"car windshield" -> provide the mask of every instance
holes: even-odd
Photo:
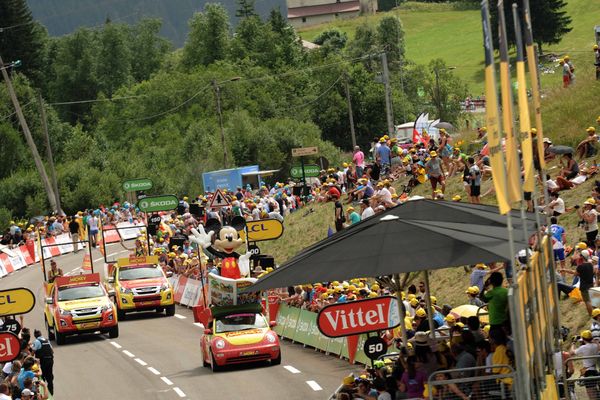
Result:
[[[102,289],[97,283],[93,285],[70,287],[63,287],[58,289],[58,301],[63,301],[76,300],[90,298],[101,297],[105,295],[104,291]]]
[[[260,328],[266,328],[267,326],[264,318],[259,313],[245,313],[243,314],[237,314],[229,315],[217,318],[216,323],[216,333],[221,333],[239,331]]]
[[[124,268],[119,269],[119,280],[124,281],[142,279],[154,278],[158,278],[163,276],[161,271],[159,267],[150,266],[148,267]]]

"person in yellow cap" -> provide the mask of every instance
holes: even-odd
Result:
[[[594,342],[599,343],[600,343],[600,308],[594,308],[591,315],[592,319],[590,330],[591,331]]]
[[[467,294],[468,300],[468,304],[473,305],[480,307],[484,305],[485,303],[478,297],[480,293],[480,291],[479,287],[475,286],[471,286],[464,292]]]
[[[560,67],[562,70],[563,88],[568,88],[571,83],[571,79],[572,75],[570,66],[569,65],[564,59],[560,59],[559,62]]]
[[[588,246],[594,246],[596,237],[598,234],[598,213],[596,210],[596,202],[593,198],[589,198],[583,202],[583,208],[577,208],[577,214],[584,223],[584,228],[586,235],[586,242]]]
[[[577,347],[577,342],[573,340],[569,352],[571,356],[582,357],[586,357],[597,356],[600,351],[600,345],[594,342],[592,332],[589,330],[585,330],[580,333],[580,338],[579,347]],[[584,358],[581,360],[582,364],[582,368],[580,371],[581,376],[586,377],[598,377],[600,374],[598,371],[596,363],[596,358]],[[599,393],[596,380],[592,380],[591,382],[584,382],[587,394],[589,399],[595,399],[599,398]]]
[[[460,195],[455,195],[454,197],[453,195],[452,201],[457,202],[461,202],[462,199]]]
[[[351,207],[348,207],[346,211],[347,215],[347,221],[349,222],[348,226],[350,226],[360,222],[361,218],[359,214],[355,211],[354,207],[350,206]]]
[[[432,198],[436,200],[436,193],[437,185],[440,184],[442,193],[443,194],[445,190],[445,174],[444,165],[443,161],[439,158],[436,151],[431,151],[429,155],[430,155],[430,159],[425,163],[425,169],[430,181],[432,189]]]
[[[596,131],[595,127],[591,126],[586,129],[587,137],[583,140],[577,145],[575,153],[579,158],[580,160],[587,157],[591,157],[597,154],[596,144],[598,141],[598,135],[596,135]]]
[[[594,58],[594,63],[596,74],[596,80],[600,80],[600,50],[598,44],[594,44],[593,46]],[[600,120],[600,117],[597,118]],[[597,122],[600,123],[600,121]]]

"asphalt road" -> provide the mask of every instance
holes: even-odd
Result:
[[[111,341],[106,335],[89,335],[68,337],[66,345],[55,347],[55,399],[110,399],[115,398],[172,399],[186,398],[191,399],[325,399],[339,386],[342,377],[360,368],[350,365],[346,361],[282,340],[282,363],[278,366],[271,366],[265,363],[231,367],[222,372],[214,373],[202,366],[200,347],[201,328],[194,323],[192,310],[177,305],[176,315],[172,318],[152,312],[128,314],[128,319],[119,323],[120,337]],[[27,287],[36,294],[36,306],[25,318],[25,325],[45,332],[43,315],[44,297],[41,267],[38,263],[0,280],[0,288]],[[64,273],[79,274],[84,252],[77,253],[57,257],[56,261]],[[108,247],[110,258],[127,256],[127,252],[118,243]],[[93,249],[94,270],[104,275],[102,254]]]

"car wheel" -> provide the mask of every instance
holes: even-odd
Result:
[[[217,372],[221,370],[223,368],[219,366],[218,366],[215,359],[214,354],[213,356],[211,352],[211,368],[212,372]]]
[[[174,304],[166,307],[166,315],[169,316],[174,316],[175,314],[175,304]]]
[[[119,335],[119,330],[118,325],[114,326],[115,327],[110,328],[109,333],[109,338],[113,339],[118,337]]]
[[[58,331],[55,332],[56,344],[59,345],[64,345],[66,340],[66,336],[65,334]]]
[[[45,324],[47,332],[48,338],[48,340],[55,340],[55,336],[53,331],[49,326],[47,319],[45,319]]]
[[[164,310],[165,309],[161,307],[159,307],[154,310],[158,313],[162,313]]]
[[[210,366],[210,364],[211,363],[207,362],[205,354],[203,348],[202,344],[201,347],[201,354],[202,358],[203,366],[204,367],[206,368]]]
[[[117,308],[117,316],[118,320],[124,320],[126,319],[126,315],[125,311],[122,310]]]
[[[277,358],[271,360],[271,365],[280,365],[281,363],[281,350]]]

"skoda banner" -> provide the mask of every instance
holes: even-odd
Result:
[[[138,208],[143,212],[149,212],[168,211],[173,210],[177,208],[179,202],[178,198],[174,195],[162,195],[160,196],[149,196],[142,199],[138,202]]]

